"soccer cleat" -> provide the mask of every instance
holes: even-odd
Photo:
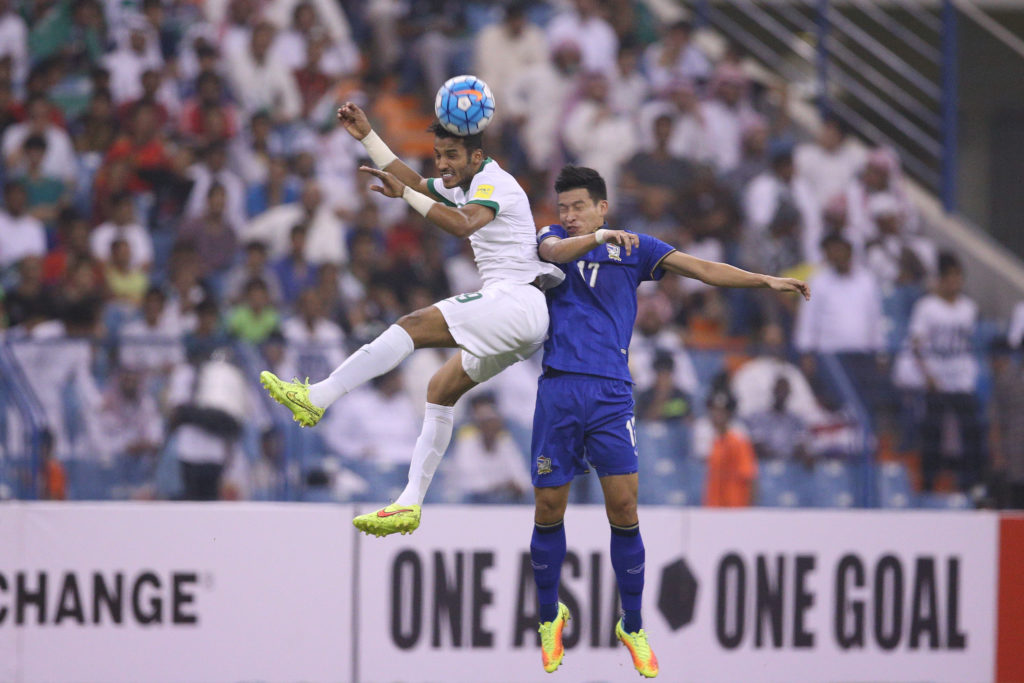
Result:
[[[396,533],[406,534],[411,533],[417,529],[420,523],[421,509],[419,505],[405,505],[391,504],[374,512],[358,516],[352,520],[356,528],[370,535],[381,537]]]
[[[622,625],[621,618],[616,625],[615,631],[617,638],[629,649],[636,670],[644,677],[653,678],[657,676],[659,671],[657,658],[649,646],[644,629],[633,633],[626,633]]]
[[[564,649],[562,639],[562,632],[567,621],[572,618],[566,604],[558,602],[558,614],[554,620],[541,623],[539,627],[541,638],[542,661],[545,672],[552,673],[558,669],[564,656]]]
[[[292,382],[285,382],[269,371],[262,371],[260,375],[260,382],[274,400],[288,408],[293,414],[293,419],[304,427],[311,427],[317,424],[324,414],[324,409],[314,405],[309,398],[309,386],[308,379],[304,382],[300,382],[297,378]]]

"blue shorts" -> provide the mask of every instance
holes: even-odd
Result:
[[[531,448],[532,483],[537,487],[558,487],[570,482],[576,475],[589,472],[589,466],[593,466],[600,476],[636,473],[638,468],[638,456],[635,435],[634,405],[631,382],[573,373],[563,373],[549,370],[539,379]]]

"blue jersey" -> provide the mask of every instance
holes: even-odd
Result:
[[[544,367],[561,371],[632,381],[628,366],[628,350],[637,312],[636,289],[642,281],[659,279],[665,274],[660,262],[675,248],[655,238],[639,233],[639,245],[627,256],[623,247],[608,243],[597,247],[570,263],[558,264],[567,276],[562,284],[546,291],[550,316],[549,333],[544,348]],[[561,225],[552,225],[541,230],[537,235],[538,244],[548,237],[568,238],[568,234]]]

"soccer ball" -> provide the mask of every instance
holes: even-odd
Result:
[[[495,99],[490,89],[484,81],[472,75],[461,75],[449,79],[439,90],[435,99],[435,113],[442,126],[453,134],[464,136],[480,133],[490,124],[495,111]]]

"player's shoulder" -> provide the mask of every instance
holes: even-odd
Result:
[[[538,240],[542,240],[549,237],[556,237],[563,238],[567,237],[567,233],[563,226],[559,224],[551,224],[538,229],[537,236]]]

